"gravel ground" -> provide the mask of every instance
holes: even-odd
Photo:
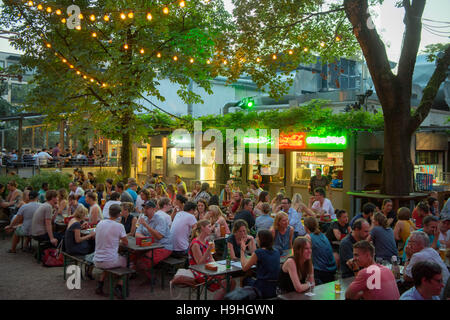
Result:
[[[48,268],[37,262],[32,253],[23,252],[18,244],[17,254],[7,253],[11,245],[11,237],[7,235],[4,241],[0,236],[0,300],[107,300],[108,296],[103,297],[95,294],[96,281],[87,279],[81,281],[81,290],[70,290],[66,287],[66,283],[63,278],[63,267],[57,267]],[[126,299],[133,300],[170,300],[169,282],[173,276],[169,275],[165,275],[165,287],[163,291],[161,288],[161,277],[158,273],[156,285],[152,294],[150,291],[150,284],[144,274],[138,274],[137,278],[130,280],[130,296]],[[173,293],[176,295],[181,292],[181,299],[188,299],[188,288],[183,289],[178,289]],[[105,281],[104,291],[108,292],[107,282]],[[208,291],[208,300],[212,299],[212,295]],[[194,293],[191,299],[195,299]]]

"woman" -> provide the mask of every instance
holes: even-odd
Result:
[[[197,203],[197,208],[194,214],[198,222],[199,221],[205,219],[207,213],[207,209],[208,205],[205,199],[199,199]]]
[[[132,236],[134,237],[136,229],[137,218],[131,215],[131,213],[134,209],[134,205],[132,203],[128,202],[122,202],[121,205],[122,210],[121,211],[121,224],[124,225],[127,236]]]
[[[398,256],[398,251],[394,236],[394,232],[388,225],[388,220],[383,213],[378,212],[374,214],[373,222],[374,226],[370,232],[371,240],[375,248],[375,257],[380,258],[387,261],[391,261],[392,256]]]
[[[73,194],[68,196],[68,214],[69,216],[73,216],[78,206],[81,206],[81,204],[79,204],[75,195]]]
[[[110,196],[113,191],[114,193],[113,179],[108,178],[105,182],[106,200],[109,200],[109,196]]]
[[[276,215],[271,231],[274,239],[274,247],[282,253],[283,251],[291,249],[292,247],[294,232],[294,228],[289,225],[289,219],[287,214],[281,211]]]
[[[98,204],[101,206],[105,204],[101,202],[103,201],[101,200],[105,200],[106,203],[105,190],[105,185],[101,183],[98,183],[96,187],[96,191],[98,200]]]
[[[270,204],[266,202],[267,203],[263,203],[262,208],[262,214],[255,219],[255,226],[257,233],[261,230],[269,230],[273,226],[274,220],[271,216],[271,208]]]
[[[273,238],[272,233],[268,230],[260,230],[257,235],[257,241],[259,249],[255,250],[250,259],[246,259],[245,254],[246,244],[244,239],[242,239],[241,246],[241,259],[242,271],[246,272],[254,265],[256,265],[256,279],[252,278],[245,278],[243,282],[244,285],[254,287],[259,290],[260,295],[259,298],[266,299],[276,297],[276,291],[280,269],[280,253],[272,248],[273,242]]]
[[[229,234],[230,232],[229,228],[226,222],[226,216],[225,216],[217,205],[210,205],[208,209],[208,213],[206,214],[205,219],[209,220],[214,229],[213,230],[217,237],[221,237],[221,228],[224,227],[225,229],[225,234]]]
[[[78,181],[77,181],[80,186],[82,186],[86,181],[87,180],[85,175],[83,171],[81,170],[79,170],[78,173]],[[82,188],[85,190],[87,189]]]
[[[397,216],[398,214],[398,221],[394,229],[394,237],[397,242],[397,245],[399,256],[403,256],[403,249],[405,244],[411,233],[416,230],[415,224],[411,220],[411,214],[409,208],[401,207],[398,211]]]
[[[429,197],[427,200],[430,210],[431,214],[438,217],[440,216],[439,206],[439,202],[436,198],[432,197]]]
[[[273,199],[271,203],[272,207],[272,212],[279,212],[281,209],[281,202],[284,197],[285,196],[281,193],[278,193],[276,197],[274,198]]]
[[[257,203],[254,209],[254,212],[256,216],[257,217],[263,214],[262,209],[263,204],[268,202],[270,201],[269,194],[267,191],[262,191],[259,195]]]
[[[194,186],[194,187],[191,193],[190,198],[193,199],[197,196],[196,195],[200,193],[201,189],[201,182],[199,181],[195,181]]]
[[[159,199],[164,197],[168,197],[168,195],[163,185],[158,183],[158,184],[155,185],[155,189],[157,196],[158,201]]]
[[[91,226],[96,225],[99,221],[103,219],[102,211],[99,205],[98,204],[97,198],[97,194],[93,192],[88,192],[85,199],[86,203],[90,205],[89,212],[89,223]]]
[[[63,188],[58,190],[57,196],[58,204],[57,203],[56,217],[58,217],[61,219],[68,215],[69,211],[68,195],[66,189]]]
[[[393,210],[393,204],[392,200],[388,199],[384,199],[383,201],[381,210],[387,219],[388,226],[390,227],[394,227],[397,221],[397,216]]]
[[[219,197],[219,203],[221,203],[225,207],[229,205],[232,199],[232,191],[230,185],[227,183],[225,186],[224,190],[223,188],[222,190]]]
[[[167,191],[168,197],[171,201],[172,205],[174,201],[176,196],[176,189],[174,185],[173,184],[169,184],[167,187]]]
[[[305,220],[305,229],[307,233],[306,237],[311,240],[312,248],[312,258],[314,269],[314,277],[319,285],[320,284],[331,282],[335,280],[335,275],[337,270],[337,266],[331,245],[327,237],[320,230],[318,222],[315,217],[307,217]]]
[[[306,206],[303,202],[303,200],[301,194],[297,193],[295,193],[292,198],[291,204],[291,208],[292,208],[296,211],[303,214],[304,217],[311,216],[315,216],[313,211]]]
[[[84,206],[79,206],[74,213],[73,219],[70,220],[65,233],[64,243],[65,247],[65,252],[72,255],[85,255],[93,252],[95,249],[94,241],[95,237],[95,232],[92,231],[89,235],[81,236],[81,228],[83,220],[86,218],[88,211]]]
[[[136,202],[136,206],[135,208],[136,212],[141,213],[143,213],[143,205],[146,201],[150,200],[150,194],[149,190],[143,188],[137,198]]]
[[[85,193],[93,191],[93,187],[89,181],[88,180],[84,182],[81,187],[85,192]]]
[[[241,247],[242,241],[245,241],[246,247],[251,255],[256,251],[256,246],[254,238],[250,235],[248,235],[249,230],[248,229],[248,223],[244,220],[239,219],[234,222],[233,226],[232,233],[227,239],[227,249],[229,253],[232,260],[236,259],[240,259],[241,255]]]
[[[208,245],[208,241],[207,240],[211,234],[212,228],[208,220],[200,220],[195,226],[193,230],[191,243],[189,247],[189,265],[193,265],[204,264],[214,262],[214,259],[211,253],[213,247]],[[222,276],[217,276],[208,278],[208,290],[212,291],[216,291],[214,298],[216,300],[222,300],[226,292],[226,282]],[[205,280],[204,275],[196,272],[197,271],[192,271],[198,283],[203,283]],[[231,290],[233,290],[235,285],[234,281],[231,282]]]
[[[281,269],[279,279],[279,287],[282,293],[286,293],[295,291],[299,293],[307,291],[311,286],[315,286],[314,273],[312,259],[312,249],[311,240],[305,237],[297,237],[294,242],[293,249],[293,256],[290,256],[284,263]]]

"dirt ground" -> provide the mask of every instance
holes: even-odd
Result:
[[[5,240],[0,235],[0,300],[104,300],[108,300],[110,296],[100,296],[95,294],[96,280],[81,280],[81,290],[69,290],[63,277],[63,267],[56,267],[48,268],[37,262],[32,253],[23,252],[18,244],[17,254],[7,253],[11,245],[11,236],[7,235]],[[130,280],[130,295],[127,300],[171,300],[169,286],[169,282],[173,276],[166,275],[164,291],[161,287],[161,277],[159,273],[157,275],[157,281],[154,287],[154,293],[150,289],[150,283],[144,274],[138,274],[137,278]],[[174,295],[181,293],[180,299],[188,299],[188,288],[181,289],[177,288],[174,292]],[[106,280],[105,283],[104,292],[108,293],[108,288]],[[212,294],[208,291],[208,300],[212,299]],[[194,293],[192,299],[196,298]]]

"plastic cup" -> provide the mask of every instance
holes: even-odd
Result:
[[[215,254],[215,246],[214,241],[210,240],[212,241],[209,241],[209,245],[211,248],[211,254]]]

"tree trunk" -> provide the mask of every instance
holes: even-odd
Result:
[[[121,161],[122,169],[122,176],[125,180],[129,178],[131,174],[132,154],[132,149],[131,132],[128,130],[123,130],[122,135]]]

